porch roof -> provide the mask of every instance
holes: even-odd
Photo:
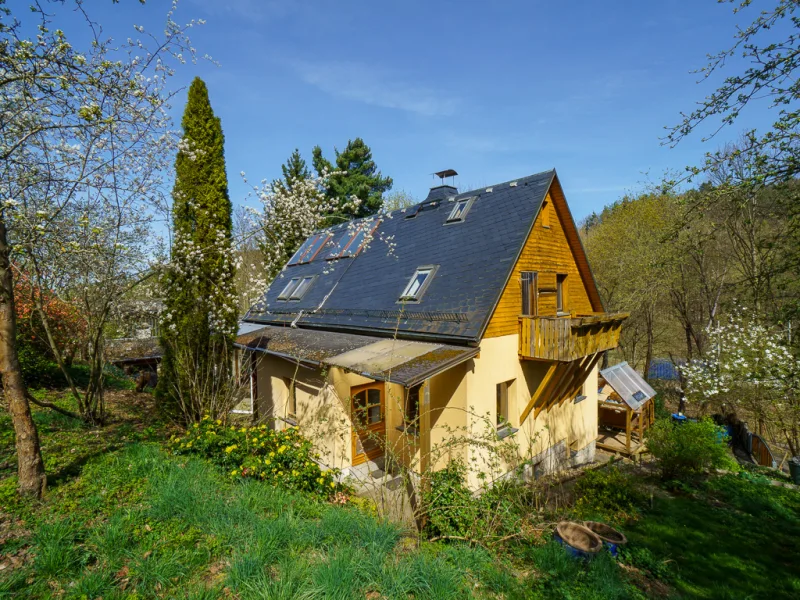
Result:
[[[372,379],[391,381],[410,388],[428,378],[451,368],[477,355],[481,348],[394,339],[363,335],[277,326],[261,326],[254,328],[252,323],[242,322],[236,342],[238,347],[253,351],[258,351],[306,364],[336,366]]]

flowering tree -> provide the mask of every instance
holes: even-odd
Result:
[[[761,429],[766,428],[773,437],[776,433],[785,440],[794,456],[800,453],[800,404],[797,387],[800,364],[790,350],[786,336],[782,331],[769,327],[746,315],[740,308],[727,319],[707,328],[709,348],[705,358],[692,361],[683,368],[687,383],[687,397],[703,406],[713,404],[734,411],[744,411],[756,419]]]
[[[91,236],[103,237],[103,247],[124,248],[126,241],[116,237],[120,230],[112,215],[102,213],[105,207],[123,207],[125,196],[144,202],[153,198],[151,185],[159,169],[157,157],[171,146],[167,106],[171,93],[167,85],[175,64],[195,56],[186,34],[195,22],[182,26],[173,21],[175,3],[169,13],[163,34],[156,36],[137,26],[136,37],[119,44],[102,36],[102,30],[84,11],[83,2],[74,1],[74,8],[84,16],[91,39],[83,53],[71,45],[63,31],[50,29],[52,16],[36,3],[23,13],[37,25],[35,37],[27,37],[20,19],[0,2],[0,188],[0,369],[16,435],[19,489],[22,493],[40,496],[46,483],[37,432],[30,413],[30,397],[23,382],[17,353],[12,260],[31,267],[41,289],[60,289],[43,284],[47,262],[55,257],[89,257],[98,246]],[[110,260],[105,271],[122,279],[124,272],[115,253],[105,255]],[[103,284],[88,272],[83,279],[83,288],[98,289]],[[153,161],[142,173],[140,161]],[[83,210],[88,219],[75,221]]]

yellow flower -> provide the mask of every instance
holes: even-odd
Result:
[[[287,448],[287,446],[285,445],[279,446],[278,453],[283,453]]]
[[[220,419],[218,419],[215,421],[216,425],[221,425],[221,423],[222,423]]]
[[[231,473],[232,476],[236,476],[238,473],[238,472],[235,468]]]
[[[190,448],[192,445],[192,441],[190,441],[186,444],[186,448]]]
[[[244,427],[243,426],[240,430],[240,433],[246,433],[247,431],[248,430]]]
[[[210,416],[209,415],[205,415],[202,419],[202,421],[205,421],[210,420]]]
[[[334,481],[331,481],[330,484],[331,487],[335,487],[335,485],[336,485]]]
[[[292,471],[292,476],[297,476],[298,474],[299,473],[295,470]]]
[[[230,453],[238,447],[235,444],[225,448],[225,452],[228,453]]]
[[[324,483],[324,479],[325,478],[321,477],[317,479],[317,481],[321,486]]]
[[[272,462],[269,459],[265,459],[264,464],[268,465]]]
[[[199,426],[199,424],[195,422],[193,425],[194,428],[198,428]]]

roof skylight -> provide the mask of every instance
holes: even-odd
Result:
[[[421,297],[429,285],[436,270],[436,266],[424,266],[418,268],[415,272],[399,299],[400,302],[414,301],[418,301]]]
[[[363,248],[368,239],[374,232],[380,224],[380,220],[374,221],[366,221],[360,224],[356,230],[346,230],[339,238],[331,252],[326,257],[326,259],[333,259],[349,257],[357,255]]]
[[[311,286],[316,278],[315,274],[310,276],[295,277],[290,280],[278,296],[277,300],[300,300],[305,294]]]
[[[331,234],[327,232],[323,232],[309,237],[296,252],[289,261],[289,265],[307,263],[312,261],[330,238]]]
[[[454,205],[445,223],[450,223],[463,222],[475,198],[473,197],[456,200]]]

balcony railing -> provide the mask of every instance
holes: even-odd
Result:
[[[534,317],[520,316],[519,355],[524,358],[552,361],[572,361],[593,354],[617,347],[622,321],[628,317],[628,313],[594,313],[590,315],[582,315],[558,317]]]

